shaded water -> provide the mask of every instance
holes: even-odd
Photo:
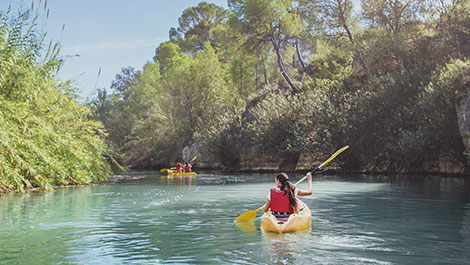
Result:
[[[135,175],[136,179],[98,186],[59,189],[50,193],[9,194],[0,197],[0,264],[246,264],[470,264],[470,180],[433,177],[315,177],[312,196],[301,198],[312,209],[312,231],[281,235],[263,232],[259,227],[259,218],[250,226],[238,226],[232,220],[245,210],[254,210],[264,204],[268,190],[273,186],[273,175],[226,175],[204,174],[193,177],[178,177],[168,178],[151,173]],[[299,188],[306,189],[306,183],[302,183]]]

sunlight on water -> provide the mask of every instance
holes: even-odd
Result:
[[[273,175],[230,175],[202,174],[195,177],[165,177],[158,174],[148,173],[110,184],[97,186],[59,189],[50,193],[9,194],[0,196],[0,264],[45,264],[56,263],[81,264],[267,264],[470,264],[470,197],[468,182],[461,179],[421,178],[411,180],[404,177],[315,177],[313,185],[313,195],[301,198],[312,209],[312,230],[281,235],[261,231],[259,218],[252,223],[238,224],[233,220],[244,211],[257,209],[265,203],[268,190],[274,186]],[[299,185],[299,189],[307,189],[307,182]],[[294,181],[303,176],[290,176]]]

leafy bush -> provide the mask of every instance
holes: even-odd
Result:
[[[212,120],[206,120],[205,126],[201,126],[195,134],[195,140],[206,145],[209,151],[216,156],[227,169],[235,169],[239,166],[239,162],[241,150],[247,139],[246,135],[245,122],[241,115],[241,111],[235,108],[229,108],[224,112],[222,112],[218,115],[214,115]]]
[[[322,132],[322,128],[320,123],[321,111],[321,97],[319,93],[313,92],[296,95],[285,95],[281,93],[271,93],[253,109],[253,115],[257,118],[247,124],[247,129],[251,139],[261,150],[271,153],[284,152],[292,152],[311,151],[321,146]]]

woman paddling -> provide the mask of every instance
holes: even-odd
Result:
[[[294,213],[295,211],[297,214],[303,203],[295,197],[298,196],[306,196],[312,194],[312,186],[311,173],[307,173],[308,187],[308,191],[298,190],[294,185],[290,183],[289,179],[286,173],[280,172],[275,178],[276,189],[271,189],[269,193],[268,193],[266,205],[264,211],[267,212],[270,208],[273,215],[278,218],[288,218],[290,214]]]

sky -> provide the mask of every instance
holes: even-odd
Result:
[[[31,8],[33,1],[34,9],[43,8],[46,1],[50,16],[44,20],[44,13],[40,24],[47,32],[49,40],[60,42],[61,46],[61,54],[65,61],[58,77],[65,81],[70,79],[74,87],[78,88],[78,93],[83,99],[93,96],[97,88],[109,88],[116,75],[124,67],[131,66],[140,71],[145,63],[152,60],[156,48],[160,43],[168,40],[169,28],[178,26],[178,19],[185,9],[197,5],[201,0],[78,0],[0,0],[0,11],[5,11],[11,4],[14,11],[20,5],[26,8]],[[207,0],[204,2],[213,3],[227,9],[227,0]],[[101,72],[98,79],[98,73],[101,68]]]

